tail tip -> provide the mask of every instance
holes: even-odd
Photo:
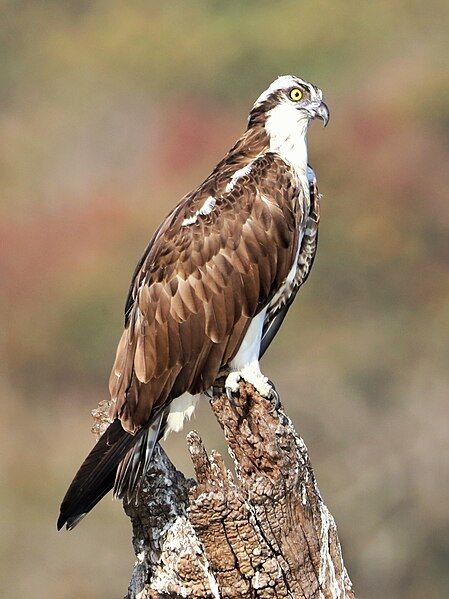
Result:
[[[76,527],[77,524],[83,519],[87,512],[82,513],[71,516],[68,516],[62,512],[61,512],[58,519],[57,524],[57,530],[59,531],[66,525],[66,530],[71,530]]]
[[[67,521],[67,517],[65,513],[61,510],[57,522],[57,530],[59,531],[63,528]]]

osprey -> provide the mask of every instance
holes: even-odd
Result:
[[[117,497],[133,497],[149,465],[155,445],[165,433],[181,430],[185,418],[191,416],[199,397],[210,389],[218,377],[225,373],[225,387],[229,397],[237,391],[240,379],[251,383],[260,394],[268,398],[277,398],[273,385],[260,371],[259,361],[277,332],[299,288],[307,278],[316,252],[319,217],[319,197],[314,173],[307,160],[307,132],[310,122],[318,117],[327,125],[329,113],[319,88],[295,76],[280,76],[262,93],[251,110],[246,131],[198,188],[184,197],[157,229],[135,270],[125,307],[125,328],[119,343],[110,379],[112,422],[81,466],[63,500],[57,526],[72,529],[111,488]]]

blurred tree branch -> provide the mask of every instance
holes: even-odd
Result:
[[[215,395],[211,401],[212,408],[224,432],[235,467],[236,478],[227,470],[220,455],[214,451],[208,455],[198,434],[192,431],[187,437],[197,481],[189,480],[176,470],[162,449],[158,446],[149,472],[136,502],[125,503],[124,507],[133,524],[133,544],[137,559],[126,599],[194,597],[203,598],[247,598],[291,597],[302,599],[354,599],[352,585],[344,565],[335,523],[320,495],[305,444],[281,409],[276,410],[249,385],[241,383],[238,406],[232,406],[224,395]]]

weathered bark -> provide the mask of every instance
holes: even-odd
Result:
[[[128,592],[127,599],[194,597],[203,598],[276,598],[321,599],[354,598],[351,582],[344,566],[335,523],[320,495],[305,444],[282,409],[276,410],[249,385],[241,383],[238,407],[232,406],[224,395],[215,395],[211,401],[212,408],[224,432],[235,467],[236,477],[227,470],[220,455],[213,451],[208,455],[198,434],[192,431],[187,437],[197,481],[188,480],[174,468],[162,449],[158,448],[152,465],[136,503],[124,505],[133,525],[133,543],[137,559]]]

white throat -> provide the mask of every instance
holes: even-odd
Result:
[[[270,140],[270,151],[275,152],[285,161],[293,167],[299,176],[305,174],[307,170],[307,131],[309,123],[309,119],[302,114],[293,106],[289,104],[285,103],[278,105],[269,112],[265,126],[267,132]]]

